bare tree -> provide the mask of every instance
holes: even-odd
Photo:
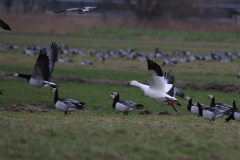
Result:
[[[35,4],[36,0],[22,0],[23,8],[23,13],[28,13],[33,11],[33,8]]]
[[[14,0],[3,0],[2,3],[6,8],[8,13],[9,11],[10,13],[10,9],[12,5]]]
[[[190,0],[178,0],[174,1],[166,0],[137,0],[133,1],[129,0],[124,0],[125,5],[134,12],[136,18],[140,20],[153,20],[153,19],[161,17],[167,14],[171,15],[173,17],[178,18],[182,18],[188,14],[193,10],[193,2]]]

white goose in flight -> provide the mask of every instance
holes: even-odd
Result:
[[[59,13],[71,11],[77,11],[78,14],[85,14],[86,12],[90,12],[90,10],[94,9],[98,9],[102,7],[100,6],[96,7],[90,7],[76,8],[71,8],[59,11],[52,11],[55,13]]]
[[[34,71],[33,75],[28,75],[15,72],[13,75],[18,77],[25,78],[26,78],[30,85],[31,85],[38,88],[43,88],[51,86],[54,87],[58,86],[54,83],[49,81],[50,78],[54,68],[55,63],[57,60],[58,53],[58,49],[57,44],[54,43],[53,42],[49,51],[44,50],[46,49],[41,49],[39,54],[38,58],[34,67]]]
[[[129,83],[131,85],[136,86],[140,88],[144,91],[144,94],[143,95],[147,96],[155,100],[159,103],[167,105],[171,105],[174,109],[177,113],[177,111],[174,106],[174,104],[181,106],[180,104],[175,97],[176,93],[175,91],[174,93],[174,88],[173,84],[174,82],[174,78],[170,73],[165,73],[165,75],[163,75],[163,72],[160,66],[155,62],[149,59],[148,60],[148,74],[150,79],[149,82],[149,86],[147,85],[142,84],[134,80]]]

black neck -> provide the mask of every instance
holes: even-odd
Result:
[[[211,101],[210,107],[214,107],[215,105],[215,98],[213,96],[212,101],[212,103]]]
[[[114,110],[115,109],[116,103],[119,102],[119,94],[117,94],[114,99],[113,102],[112,107],[113,105]]]
[[[235,120],[234,115],[232,114],[227,118],[225,119],[227,122],[231,120],[231,119]]]
[[[192,99],[190,99],[188,104],[187,109],[191,112],[192,103]]]
[[[59,99],[58,94],[58,89],[56,89],[54,99],[54,103],[56,104]]]
[[[236,103],[237,102],[233,101],[233,106],[232,113],[233,115],[235,111],[237,108],[236,107]]]
[[[200,104],[201,103],[197,103],[197,104],[199,111],[199,115],[202,116],[203,114],[202,110],[203,112],[203,110]]]
[[[26,78],[29,83],[30,78],[31,80],[32,75],[30,75],[22,74],[18,73],[18,77],[25,78]]]

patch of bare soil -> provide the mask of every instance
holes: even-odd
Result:
[[[162,111],[157,114],[159,115],[167,115],[178,116],[182,114],[180,112],[170,113],[167,111]]]
[[[145,109],[141,111],[140,110],[139,114],[146,115],[150,115],[152,113],[147,109]]]
[[[187,88],[195,90],[216,90],[221,92],[232,93],[240,93],[240,84],[223,84],[214,82],[210,82],[201,84],[197,84],[189,82],[187,82],[177,81],[175,84],[176,87],[181,88]],[[125,86],[129,86],[128,83],[129,82],[121,82],[108,80],[100,79],[88,79],[81,77],[72,77],[56,76],[52,76],[51,81],[56,82],[75,82],[88,83],[107,84]],[[0,78],[3,77],[11,77],[5,73],[6,72],[1,71],[0,74]],[[141,83],[147,84],[147,82],[143,82]]]
[[[42,112],[43,110],[38,108],[31,105],[21,104],[14,104],[9,107],[7,108],[2,108],[2,111],[6,111],[21,112],[32,112],[30,113],[35,112]]]
[[[186,82],[182,82],[178,81],[176,84],[177,87],[182,88],[189,88],[195,90],[215,90],[223,92],[231,93],[233,92],[240,93],[240,85],[238,84],[222,84],[214,82],[210,82],[202,84],[196,84],[187,82],[186,84]]]

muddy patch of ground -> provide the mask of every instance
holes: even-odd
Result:
[[[1,108],[1,111],[5,111],[20,112],[32,112],[30,113],[37,112],[45,112],[48,110],[44,109],[38,108],[32,105],[22,104],[14,104],[9,107],[5,108]]]
[[[179,112],[170,113],[167,111],[162,111],[157,114],[159,115],[167,115],[178,116],[182,114]]]
[[[175,86],[181,89],[181,88],[185,89],[186,88],[196,90],[216,90],[221,92],[232,93],[240,93],[240,84],[223,84],[214,82],[210,82],[201,84],[197,84],[189,82],[187,82],[177,81],[176,83],[175,81]],[[75,82],[88,83],[107,84],[113,85],[128,86],[128,82],[121,82],[108,80],[100,79],[88,79],[81,77],[72,77],[56,76],[52,76],[51,81],[56,82]],[[2,70],[0,73],[0,78],[3,77],[11,77],[3,72]],[[148,84],[147,82],[143,82],[141,83]]]

